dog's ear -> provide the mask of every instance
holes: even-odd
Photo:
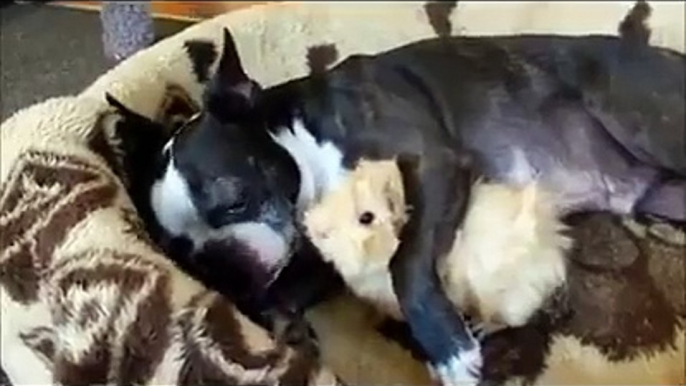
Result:
[[[224,84],[228,86],[237,86],[250,81],[242,65],[242,63],[235,41],[228,28],[223,28],[223,50],[218,65],[217,74]]]
[[[209,84],[205,97],[207,108],[212,114],[229,119],[234,119],[248,113],[254,105],[261,88],[256,82],[249,78],[244,69],[234,40],[228,29],[224,27],[223,40],[223,50],[215,73]]]
[[[160,123],[171,132],[174,132],[195,115],[200,110],[197,105],[183,88],[177,85],[171,84],[167,86],[163,100],[157,112],[155,121]]]
[[[140,115],[134,112],[128,108],[121,102],[108,92],[105,92],[105,98],[109,105],[117,110],[117,112],[124,116],[129,117],[140,117]]]
[[[134,111],[126,106],[112,95],[105,91],[105,98],[109,105],[115,108],[116,112],[126,119],[139,124],[143,124],[147,125],[156,124],[153,120]]]
[[[168,128],[157,122],[130,109],[112,95],[106,92],[105,98],[109,105],[113,107],[117,113],[123,118],[121,124],[115,125],[115,134],[124,140],[139,141],[136,137],[142,135],[141,132],[154,132],[156,136],[164,137],[165,142],[169,134]],[[135,126],[135,130],[128,129]]]

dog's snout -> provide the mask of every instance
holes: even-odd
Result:
[[[214,208],[208,211],[205,216],[206,221],[209,226],[215,229],[221,228],[229,220],[228,217],[220,207]]]
[[[243,219],[248,208],[247,204],[240,202],[239,202],[228,205],[222,205],[214,206],[208,210],[206,212],[204,217],[208,225],[216,229],[221,228],[221,227],[232,223],[239,222]]]
[[[283,197],[272,197],[272,199],[263,203],[261,207],[259,219],[258,221],[266,225],[285,239],[287,244],[291,245],[295,242],[297,234],[295,213],[295,209],[292,203],[291,203]]]
[[[207,224],[214,229],[218,229],[231,224],[251,221],[264,223],[277,232],[282,232],[287,231],[294,226],[294,208],[287,200],[275,199],[263,202],[260,210],[249,209],[256,207],[245,204],[237,203],[213,205],[202,212],[202,216]]]
[[[262,217],[267,224],[273,229],[277,231],[281,231],[294,225],[293,206],[285,200],[276,200],[268,204],[263,210]]]

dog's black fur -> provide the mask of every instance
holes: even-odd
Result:
[[[115,109],[120,118],[115,122],[114,134],[120,142],[119,146],[122,154],[122,167],[124,174],[122,178],[127,182],[127,190],[138,213],[151,239],[161,241],[163,237],[163,231],[156,219],[149,200],[151,182],[161,177],[160,176],[163,166],[169,160],[162,153],[162,148],[169,139],[174,129],[152,120],[131,110],[113,96],[107,92],[105,98],[109,105]]]
[[[358,160],[400,158],[412,215],[390,267],[401,308],[413,332],[434,365],[442,365],[476,345],[439,286],[434,267],[435,259],[449,248],[464,213],[470,185],[476,175],[506,183],[525,183],[537,179],[556,187],[555,198],[567,213],[593,209],[627,213],[643,213],[686,221],[683,199],[686,189],[686,157],[680,144],[684,142],[684,55],[670,50],[648,46],[645,39],[629,38],[629,31],[646,27],[627,19],[620,38],[608,36],[565,37],[561,36],[458,37],[423,40],[374,56],[358,55],[350,57],[325,74],[297,79],[263,90],[245,75],[229,32],[216,81],[209,94],[203,119],[175,144],[183,177],[212,186],[213,174],[233,177],[241,188],[260,193],[255,201],[293,199],[302,179],[292,157],[270,138],[300,118],[308,132],[320,143],[331,142],[343,153],[343,166],[352,169]],[[220,200],[196,200],[204,214],[233,203],[235,198],[219,194]],[[242,220],[248,211],[221,218],[221,225]],[[273,184],[271,174],[277,173],[284,184]],[[264,162],[267,166],[255,167],[254,160]]]
[[[150,238],[182,269],[204,284],[233,300],[239,309],[254,321],[267,328],[273,328],[274,317],[285,317],[299,319],[304,310],[343,288],[342,280],[329,264],[324,262],[308,240],[303,240],[298,250],[273,284],[266,288],[260,287],[264,280],[255,280],[264,272],[252,271],[257,266],[249,261],[252,255],[241,253],[241,244],[208,243],[201,251],[194,252],[188,242],[182,238],[172,238],[162,229],[150,205],[150,189],[153,182],[159,178],[164,165],[168,160],[168,154],[163,154],[162,149],[173,133],[181,128],[161,124],[139,114],[128,108],[110,94],[106,94],[106,100],[116,110],[120,117],[115,126],[115,135],[119,139],[123,157],[122,161],[129,194]]]

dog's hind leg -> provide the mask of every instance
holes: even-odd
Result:
[[[648,191],[640,201],[636,205],[634,211],[639,214],[656,216],[661,218],[686,224],[686,178],[669,180],[661,183]]]

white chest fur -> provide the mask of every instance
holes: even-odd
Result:
[[[331,142],[318,143],[316,139],[305,127],[301,119],[295,119],[291,128],[281,128],[272,138],[289,152],[297,164],[301,178],[300,190],[298,200],[298,207],[303,210],[310,207],[314,203],[318,202],[323,194],[338,186],[347,173],[342,163],[343,156],[341,151]]]

